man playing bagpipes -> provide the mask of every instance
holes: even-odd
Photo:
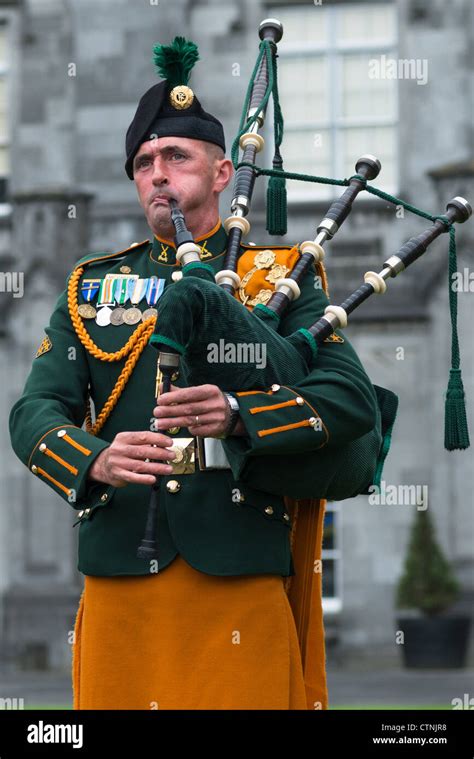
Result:
[[[203,109],[187,82],[198,53],[195,45],[177,37],[171,46],[155,47],[155,61],[163,80],[144,93],[126,136],[126,173],[134,183],[153,237],[114,254],[91,253],[76,263],[59,298],[24,389],[9,415],[12,446],[24,464],[76,510],[80,526],[78,570],[86,576],[76,620],[73,662],[74,709],[326,709],[328,705],[322,612],[321,553],[325,500],[362,494],[380,475],[396,410],[396,396],[372,384],[350,343],[334,326],[344,318],[340,309],[312,331],[329,306],[326,273],[319,255],[321,244],[261,247],[240,241],[247,228],[242,208],[250,198],[254,176],[243,166],[232,218],[222,225],[218,197],[232,179],[232,162],[226,158],[222,124]],[[272,66],[270,57],[262,59],[249,107],[261,102]],[[277,21],[262,22],[260,36],[273,56],[280,33]],[[355,184],[378,173],[377,160],[364,157]],[[260,138],[255,128],[243,142],[245,159],[254,156]],[[275,322],[272,298],[289,301]],[[296,286],[287,280],[303,261],[305,269]],[[374,272],[369,287],[381,287]]]

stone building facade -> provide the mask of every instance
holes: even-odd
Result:
[[[0,208],[0,270],[23,274],[23,298],[4,291],[0,294],[3,399],[0,408],[5,431],[11,406],[20,394],[53,307],[74,262],[90,250],[114,251],[150,236],[133,186],[124,173],[124,135],[142,93],[156,81],[151,62],[152,45],[181,34],[197,41],[202,59],[195,69],[192,82],[205,108],[223,120],[229,149],[235,132],[258,45],[257,26],[264,16],[298,12],[303,4],[241,0],[133,0],[3,0],[0,4],[0,25],[8,51],[6,107],[8,114],[4,144],[9,158],[6,193]],[[429,485],[429,502],[439,539],[464,588],[459,608],[469,608],[474,592],[473,553],[473,482],[472,450],[450,453],[443,448],[443,408],[450,361],[447,279],[447,239],[445,235],[415,268],[390,283],[384,299],[374,298],[353,317],[347,333],[373,382],[397,392],[401,405],[383,479],[389,484]],[[451,196],[462,195],[474,200],[472,36],[473,7],[469,0],[396,1],[397,58],[428,60],[430,76],[423,88],[412,81],[397,81],[397,196],[434,213],[441,213]],[[49,489],[32,477],[12,453],[6,432],[0,462],[0,627],[3,631],[1,661],[4,665],[68,669],[70,660],[70,635],[83,579],[76,569],[76,531],[70,528],[75,517]],[[398,657],[395,635],[394,587],[401,572],[414,505],[373,506],[362,496],[333,506],[336,535],[332,559],[335,589],[326,604],[328,639],[346,654]],[[430,224],[407,213],[402,219],[393,205],[364,194],[336,238],[327,245],[326,265],[332,302],[337,303],[359,285],[365,270],[376,268],[407,239]],[[288,235],[284,238],[269,238],[264,227],[264,181],[258,179],[251,216],[253,241],[271,244],[313,238],[328,201],[299,199],[290,202]],[[473,402],[474,394],[473,292],[459,293],[459,330],[470,427],[474,436]],[[471,222],[458,230],[459,269],[472,267],[474,226]],[[228,216],[231,188],[222,197],[221,218]],[[350,2],[363,12],[370,3]],[[328,0],[322,6],[345,6]],[[306,170],[317,175],[317,164]]]

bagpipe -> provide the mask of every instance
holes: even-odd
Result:
[[[284,337],[278,330],[284,314],[300,295],[302,284],[324,258],[324,242],[333,238],[350,212],[357,195],[380,173],[381,164],[373,155],[364,155],[355,163],[356,174],[348,180],[346,190],[332,204],[317,229],[316,238],[298,244],[299,257],[292,271],[276,281],[274,291],[265,303],[259,303],[251,310],[234,296],[240,284],[237,268],[243,236],[249,233],[248,216],[256,177],[255,158],[265,143],[259,131],[264,124],[269,95],[275,85],[277,46],[284,30],[276,19],[266,19],[259,26],[260,52],[246,99],[246,117],[238,139],[243,155],[236,171],[231,214],[223,223],[229,238],[223,268],[215,274],[211,266],[201,260],[199,248],[186,226],[184,215],[175,201],[170,200],[171,216],[175,230],[176,259],[182,266],[182,278],[166,289],[160,298],[158,318],[149,342],[158,350],[158,376],[163,378],[163,393],[170,389],[172,373],[179,367],[188,385],[215,384],[224,391],[263,390],[274,384],[291,385],[299,382],[318,366],[318,352],[323,342],[338,329],[346,327],[349,315],[373,294],[381,295],[386,292],[388,280],[397,276],[421,256],[436,238],[448,230],[453,243],[453,223],[462,223],[470,217],[472,210],[465,198],[457,197],[448,202],[444,216],[434,217],[430,227],[407,241],[398,251],[387,258],[379,272],[366,271],[363,283],[339,305],[328,304],[319,320]],[[372,431],[334,450],[326,448],[307,453],[312,476],[301,487],[296,480],[290,497],[340,500],[369,492],[368,487],[379,482],[398,407],[398,397],[391,391],[373,384],[377,405],[376,423]],[[208,345],[223,340],[266,345],[266,364],[263,368],[250,362],[234,363],[208,361]],[[455,436],[447,446],[449,450],[469,446],[466,421],[462,414],[463,392],[455,365],[451,388],[451,426],[461,426],[460,441]],[[138,554],[145,559],[154,556],[154,536],[156,532],[159,478],[152,489],[146,533]],[[278,146],[274,166],[282,165]],[[277,181],[284,172],[273,172]],[[461,419],[452,422],[456,412]],[[274,487],[278,488],[278,475]]]

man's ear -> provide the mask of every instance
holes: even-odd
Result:
[[[224,158],[220,162],[219,176],[216,181],[217,191],[220,192],[224,190],[228,185],[232,178],[234,171],[232,160]]]

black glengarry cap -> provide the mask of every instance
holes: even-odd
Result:
[[[157,44],[154,48],[154,63],[159,74],[164,80],[151,87],[140,99],[135,115],[127,131],[125,144],[127,160],[124,167],[128,176],[133,181],[133,160],[142,143],[155,137],[174,136],[192,138],[213,143],[221,147],[225,153],[225,139],[222,123],[203,109],[197,97],[188,85],[190,74],[195,63],[199,58],[198,49],[195,43],[182,37],[175,37],[170,46]]]

